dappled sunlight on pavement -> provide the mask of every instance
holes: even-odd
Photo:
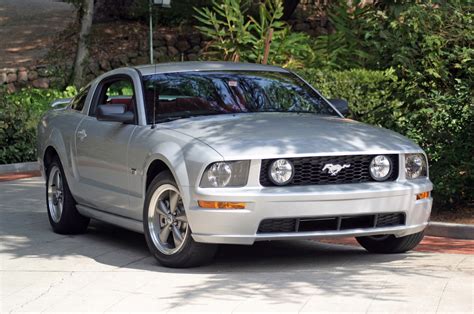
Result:
[[[128,311],[187,311],[250,312],[273,311],[302,312],[431,312],[472,312],[473,271],[474,256],[463,254],[443,254],[417,251],[404,254],[372,255],[350,241],[343,245],[313,241],[291,241],[259,242],[252,246],[221,246],[214,263],[203,267],[187,269],[173,269],[161,267],[149,253],[143,235],[99,222],[93,222],[85,234],[68,236],[52,233],[47,217],[44,198],[44,182],[39,178],[0,182],[0,312],[33,311]]]

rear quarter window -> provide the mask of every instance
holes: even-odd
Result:
[[[90,85],[87,85],[79,91],[79,92],[73,99],[71,103],[71,109],[78,111],[82,111],[84,107],[87,96],[90,89]]]

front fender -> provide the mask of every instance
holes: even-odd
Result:
[[[185,206],[189,203],[190,197],[188,187],[194,187],[200,181],[200,177],[207,165],[213,162],[223,160],[222,156],[206,145],[196,140],[194,140],[185,145],[180,145],[175,142],[164,142],[154,147],[145,160],[144,171],[144,177],[150,166],[155,160],[159,160],[165,163],[174,177],[182,195]],[[142,190],[146,192],[146,178],[143,182]]]

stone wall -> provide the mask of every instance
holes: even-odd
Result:
[[[149,42],[147,25],[138,23],[95,24],[89,43],[90,56],[85,67],[85,81],[90,81],[103,73],[119,67],[149,64]],[[27,67],[0,69],[0,92],[4,91],[13,92],[24,87],[47,88],[52,87],[61,89],[68,85],[73,68],[77,36],[66,35],[62,37],[58,37],[51,50],[52,56],[40,61],[35,65]],[[159,27],[155,29],[153,38],[154,58],[155,63],[198,60],[202,54],[204,49],[208,43],[199,32],[191,27],[185,28],[175,28]],[[325,34],[329,31],[329,24],[325,14],[321,10],[326,5],[328,0],[302,0],[294,19],[289,21],[294,31],[302,31],[314,36]]]
[[[147,31],[146,27],[140,32],[140,36],[127,35],[123,43],[115,37],[108,42],[101,40],[91,41],[90,51],[91,55],[87,63],[85,74],[86,81],[89,81],[106,72],[116,68],[146,64],[150,63]],[[67,84],[72,70],[74,51],[71,45],[65,45],[71,47],[71,51],[66,51],[56,58],[43,60],[41,65],[33,65],[28,67],[10,68],[0,69],[0,89],[11,93],[24,87],[47,88],[51,87],[64,88]],[[154,59],[156,63],[183,61],[194,61],[199,59],[207,43],[202,37],[200,33],[195,31],[180,32],[170,29],[157,29],[154,33],[153,45],[154,49]],[[105,50],[104,47],[111,47]]]
[[[36,88],[40,88],[44,89],[49,88],[51,81],[50,77],[52,73],[48,73],[47,67],[43,66],[33,66],[29,67],[9,68],[0,69],[0,87],[5,87],[6,91],[11,93],[16,91],[17,89],[30,86]]]

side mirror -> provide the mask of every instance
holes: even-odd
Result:
[[[346,100],[340,99],[329,99],[329,102],[345,117],[346,117],[350,114],[349,109],[348,103]]]
[[[106,105],[98,105],[96,115],[98,121],[122,122],[120,123],[134,123],[134,116],[133,112],[127,110],[127,105],[123,104],[108,104]]]
[[[63,99],[58,99],[53,101],[50,106],[53,108],[51,109],[63,109],[68,105],[69,105],[72,100],[72,98],[61,98]]]

